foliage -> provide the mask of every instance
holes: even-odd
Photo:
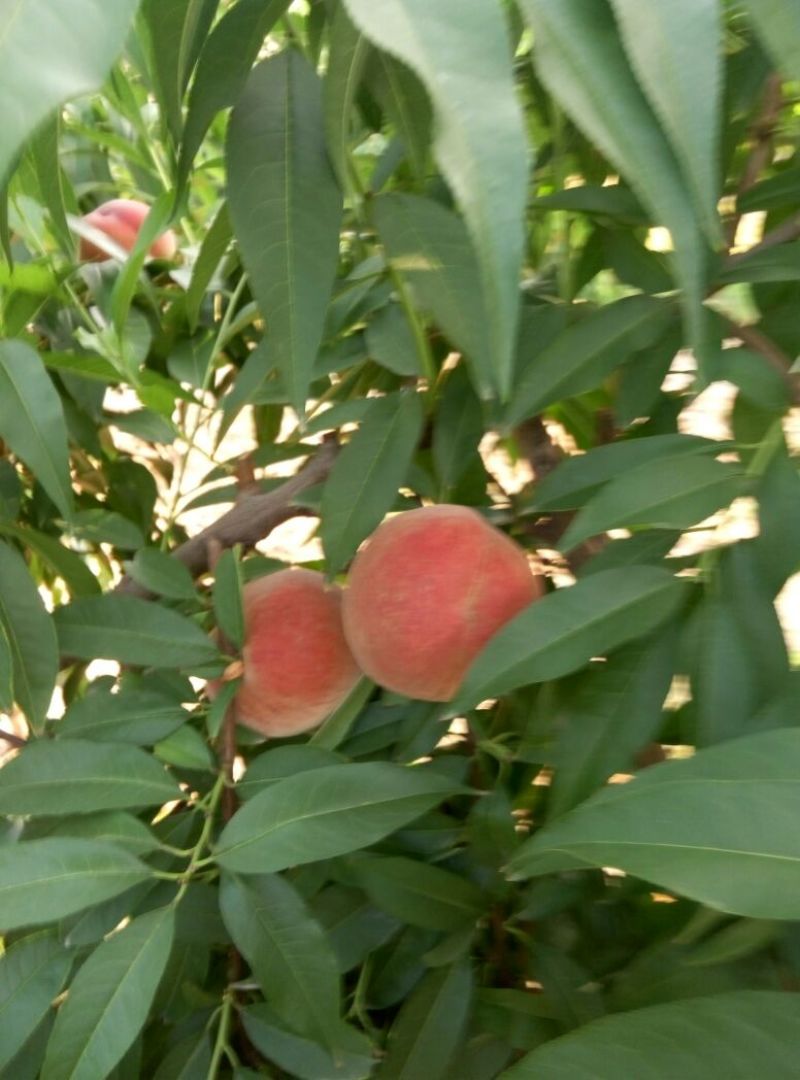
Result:
[[[11,1078],[276,1077],[357,1080],[797,1075],[800,970],[800,675],[775,601],[800,566],[800,481],[796,464],[800,285],[800,23],[793,0],[177,0],[71,3],[20,0],[0,38],[0,178],[0,706],[6,753],[0,773],[0,1070]],[[387,514],[439,501],[473,506],[524,546],[547,576],[548,593],[505,626],[476,659],[453,703],[412,702],[364,681],[313,735],[271,742],[232,724],[244,583],[293,559],[344,583],[355,551]],[[96,264],[77,260],[84,214],[114,196],[142,199],[154,208],[131,253]],[[176,261],[146,260],[151,241],[169,225],[180,237]],[[314,538],[292,553],[275,529],[290,519]],[[718,428],[696,423],[704,390],[718,412]]]

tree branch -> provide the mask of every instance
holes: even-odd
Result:
[[[293,504],[296,497],[324,480],[329,473],[338,453],[338,445],[335,439],[326,439],[318,451],[299,472],[273,491],[266,493],[243,493],[233,507],[205,529],[175,549],[172,555],[189,569],[194,578],[209,570],[209,552],[231,547],[238,543],[251,547],[285,521],[312,512]],[[114,591],[149,598],[150,593],[126,575]]]
[[[742,215],[738,208],[738,200],[747,191],[755,185],[761,172],[769,162],[772,154],[772,142],[775,129],[783,102],[781,78],[776,72],[767,77],[760,109],[749,133],[753,144],[737,189],[737,208],[726,229],[729,248],[733,245]]]

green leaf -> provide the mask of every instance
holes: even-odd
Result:
[[[409,924],[446,932],[452,932],[474,925],[486,909],[486,900],[480,889],[469,880],[442,868],[404,857],[370,858],[354,860],[353,867],[356,881],[377,907]]]
[[[800,280],[800,242],[781,244],[758,251],[737,256],[724,263],[716,280],[721,283],[742,282],[795,282]],[[727,358],[723,353],[723,359]]]
[[[536,483],[531,508],[537,512],[574,509],[579,507],[602,486],[622,474],[652,460],[667,459],[673,460],[684,455],[721,452],[727,446],[714,440],[684,434],[668,434],[623,440],[594,448],[583,454],[567,458],[541,481]]]
[[[471,366],[476,388],[483,399],[491,396],[493,385],[493,355],[488,332],[488,322],[477,261],[464,223],[455,213],[434,201],[411,195],[392,193],[376,199],[373,212],[379,235],[394,268],[411,283],[420,306],[429,310],[435,321],[457,348],[465,354]]]
[[[574,122],[621,172],[657,222],[669,228],[675,248],[674,263],[685,292],[684,305],[694,341],[702,335],[701,308],[706,276],[706,252],[680,167],[628,65],[609,6],[592,0],[519,0],[521,8],[532,27],[534,38],[534,61],[543,84],[561,104]]]
[[[434,426],[432,450],[440,487],[442,501],[446,501],[449,494],[478,454],[478,447],[484,432],[483,413],[480,402],[470,386],[465,367],[460,365],[450,375],[441,394]]]
[[[344,759],[333,751],[309,744],[301,744],[275,747],[262,753],[248,764],[244,777],[237,785],[236,790],[241,799],[249,799],[281,780],[299,773],[343,763]]]
[[[318,1043],[288,1030],[279,1017],[264,1003],[244,1007],[240,1012],[245,1030],[255,1046],[268,1060],[274,1062],[289,1075],[304,1080],[319,1080],[323,1077],[333,1080],[363,1080],[370,1075],[374,1066],[374,1060],[369,1042],[359,1032],[342,1024],[339,1031],[339,1047],[334,1055]]]
[[[223,202],[205,233],[192,272],[192,276],[186,292],[186,312],[190,327],[194,331],[197,326],[200,310],[204,296],[214,274],[230,244],[233,234],[227,203]]]
[[[745,0],[744,6],[758,35],[786,78],[793,80],[800,78],[800,13],[794,5],[785,3],[780,0]]]
[[[40,730],[46,717],[58,670],[58,652],[54,626],[22,557],[10,545],[0,542],[0,618],[11,653],[14,697],[34,730]]]
[[[382,366],[400,376],[411,377],[421,375],[420,366],[413,334],[408,318],[400,304],[390,303],[377,311],[367,325],[365,335],[367,351],[370,358]]]
[[[301,54],[290,49],[259,64],[252,73],[232,115],[227,137],[228,194],[230,213],[241,252],[259,308],[268,325],[268,340],[291,403],[302,418],[316,354],[321,343],[327,305],[331,294],[338,261],[342,197],[326,151],[323,125],[321,84],[315,72]]]
[[[108,543],[118,548],[132,550],[143,546],[146,541],[141,529],[133,522],[121,514],[97,508],[76,511],[70,523],[71,531],[75,537],[95,544]]]
[[[289,6],[289,0],[240,0],[225,12],[207,39],[198,59],[197,69],[190,94],[178,166],[177,189],[183,188],[209,125],[219,111],[234,105],[240,98],[252,66],[257,58],[265,36]]]
[[[227,870],[253,874],[274,872],[291,866],[333,857],[366,847],[420,816],[459,788],[443,776],[426,768],[397,766],[384,762],[337,765],[315,770],[313,786],[304,774],[282,780],[248,801],[234,816],[219,837],[215,859]]]
[[[83,816],[61,817],[53,824],[46,823],[42,835],[52,837],[57,836],[87,838],[115,845],[135,855],[145,855],[159,848],[158,838],[144,823],[132,814],[119,810],[112,811],[89,814]]]
[[[100,584],[91,571],[79,556],[61,543],[55,538],[31,528],[0,522],[0,534],[17,540],[23,545],[36,553],[50,568],[54,573],[63,579],[73,596],[83,596],[94,595],[100,592]]]
[[[675,636],[662,630],[654,639],[633,643],[613,654],[604,662],[592,666],[567,692],[567,699],[556,713],[556,741],[551,755],[555,771],[548,807],[549,814],[555,817],[579,803],[604,784],[613,773],[629,770],[634,754],[657,736],[662,723],[662,708],[672,679],[674,664]]]
[[[602,655],[627,642],[642,636],[666,620],[686,597],[686,585],[661,568],[652,566],[634,566],[598,572],[578,581],[575,585],[557,590],[532,604],[502,628],[489,642],[471,666],[451,710],[454,714],[485,699],[507,693],[516,688],[561,677],[586,665],[593,657]]]
[[[6,118],[0,138],[0,183],[5,182],[21,146],[61,103],[99,88],[122,48],[139,0],[121,0],[110,5],[101,0],[75,0],[66,19],[59,0],[18,0],[14,7],[5,11],[3,36],[0,40],[0,100],[14,101],[14,108]],[[37,64],[29,63],[32,56],[37,58]],[[26,93],[18,92],[23,85]]]
[[[212,1051],[208,1032],[203,1032],[199,1037],[195,1034],[174,1045],[160,1063],[152,1080],[206,1080],[212,1063]]]
[[[130,690],[114,694],[107,690],[93,689],[85,696],[72,704],[53,731],[58,738],[73,738],[103,742],[151,745],[167,737],[187,720],[188,715],[175,699],[151,690]]]
[[[84,963],[71,985],[67,999],[59,1010],[48,1045],[41,1080],[95,1080],[110,1073],[127,1051],[144,1025],[170,955],[174,932],[175,909],[168,906],[141,916],[100,944]]]
[[[13,655],[11,643],[3,621],[0,618],[0,711],[10,712],[14,703],[14,688]]]
[[[126,564],[126,570],[135,581],[150,592],[172,599],[181,600],[191,600],[196,598],[195,588],[190,574],[185,565],[165,552],[153,547],[142,547],[136,553],[133,560]]]
[[[249,878],[246,883],[223,874],[220,895],[220,907],[225,924],[235,944],[250,966],[267,1000],[292,1030],[320,1041],[331,1050],[337,1049],[337,1034],[341,1026],[340,982],[336,958],[323,929],[310,912],[301,897],[289,882],[277,875]]]
[[[618,1080],[623,1076],[636,1076],[636,1080],[708,1080],[712,1077],[748,1077],[762,1075],[789,1080],[795,1074],[799,1044],[797,1007],[792,995],[774,991],[744,990],[676,1001],[601,1018],[534,1050],[515,1066],[502,1073],[503,1080]]]
[[[120,339],[124,338],[127,323],[132,303],[143,267],[153,243],[164,230],[170,221],[173,211],[173,193],[168,191],[161,193],[151,207],[149,212],[137,234],[135,242],[123,264],[113,286],[110,305],[113,324]]]
[[[52,230],[63,252],[70,260],[74,259],[74,240],[70,231],[66,214],[65,191],[65,178],[59,162],[59,141],[61,133],[61,118],[59,110],[37,129],[30,143],[30,153],[43,201],[50,215]]]
[[[370,49],[369,43],[354,26],[342,4],[336,7],[331,24],[328,60],[325,78],[323,100],[324,125],[328,149],[342,189],[347,192],[352,186],[350,163],[350,148],[352,121],[355,102]]]
[[[183,96],[199,46],[208,34],[217,6],[217,0],[144,0],[141,10],[159,104],[173,139],[178,143],[183,123],[182,104]]]
[[[64,517],[68,519],[72,513],[72,491],[70,482],[67,432],[60,399],[37,353],[23,341],[1,341],[0,346],[0,435],[19,458],[29,467]],[[0,56],[4,44],[0,40]]]
[[[774,593],[778,592],[787,580],[800,566],[800,475],[792,461],[784,443],[773,455],[759,483],[756,493],[759,505],[760,535],[756,543],[763,575]]]
[[[718,461],[708,456],[696,455],[676,461],[668,457],[649,461],[612,480],[593,496],[573,520],[559,542],[559,550],[568,552],[588,538],[615,528],[644,527],[683,530],[709,517],[744,492],[744,475],[739,465]]]
[[[457,0],[440,0],[434,8],[425,0],[384,0],[379,9],[369,0],[345,0],[345,4],[356,25],[380,48],[401,60],[420,78],[431,99],[435,117],[434,154],[463,211],[478,258],[492,355],[492,387],[503,399],[509,395],[516,337],[523,235],[521,227],[526,201],[528,163],[522,113],[516,97],[506,26],[498,0],[474,0],[467,6]]]
[[[192,725],[184,725],[177,729],[164,739],[155,744],[153,752],[160,760],[181,769],[214,771],[217,761],[208,744],[201,734]]]
[[[150,877],[151,870],[129,853],[111,845],[91,840],[58,837],[33,840],[14,844],[8,843],[0,845],[0,907],[5,932],[17,927],[45,924],[72,914],[116,896]]]
[[[72,957],[53,934],[38,933],[19,940],[6,949],[0,961],[0,1069],[4,1069],[32,1034],[49,1011],[55,997],[59,994],[72,964]]]
[[[451,966],[436,969],[426,976],[410,997],[406,1000],[389,1032],[386,1055],[377,1074],[378,1080],[411,1080],[416,1077],[423,1077],[427,1080],[443,1080],[464,1038],[472,997],[472,976],[468,963],[460,962]]]
[[[240,560],[236,552],[229,549],[222,552],[216,564],[214,572],[213,601],[216,618],[222,632],[235,648],[241,648],[244,642],[245,630],[242,596],[243,579]]]
[[[323,490],[321,517],[321,537],[330,573],[336,573],[351,560],[360,544],[377,526],[395,502],[398,489],[404,482],[422,431],[424,416],[420,396],[413,392],[376,399],[356,432],[337,459]]]
[[[535,876],[566,868],[611,865],[719,910],[757,918],[796,919],[800,910],[797,883],[800,879],[800,843],[792,824],[794,808],[800,797],[800,730],[779,729],[728,741],[697,752],[693,758],[652,766],[628,783],[605,789],[525,842],[509,863],[508,872],[514,877]]]
[[[181,795],[177,785],[152,757],[141,749],[72,739],[61,741],[50,740],[30,743],[0,771],[0,813],[10,815],[53,815],[73,813],[88,813],[99,810],[160,805]]]
[[[507,412],[507,424],[514,425],[555,402],[594,389],[632,353],[648,346],[662,334],[672,312],[671,304],[646,295],[635,295],[601,307],[571,325],[520,370],[512,401]]]
[[[669,5],[669,11],[656,0],[611,0],[621,32],[624,45],[636,76],[657,116],[681,166],[695,204],[696,212],[710,242],[716,246],[721,242],[717,204],[721,193],[718,166],[722,77],[722,12],[718,0],[677,0]]]
[[[211,640],[190,620],[158,604],[130,596],[106,594],[100,597],[83,598],[56,610],[55,619],[62,653],[84,659],[105,658],[125,664],[161,667],[200,667],[218,660],[218,652]]]
[[[373,55],[369,76],[369,86],[391,121],[401,141],[409,162],[418,181],[425,183],[432,123],[431,104],[424,87],[407,67],[386,53],[377,51]]]

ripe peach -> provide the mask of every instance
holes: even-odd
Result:
[[[327,585],[322,574],[302,569],[289,569],[259,578],[247,584],[243,591],[245,641],[242,655],[244,675],[235,703],[237,721],[268,736],[283,737],[294,735],[317,726],[343,702],[361,674],[344,637],[341,621],[341,589]]]
[[[140,201],[128,199],[113,199],[102,204],[82,218],[86,223],[103,232],[113,241],[127,251],[131,250],[135,243],[140,229],[151,209],[148,205]],[[149,250],[150,257],[162,259],[170,259],[174,257],[177,247],[176,237],[172,230],[167,230],[153,242]],[[109,258],[108,254],[88,239],[80,238],[80,260],[99,261]]]
[[[499,628],[544,592],[541,578],[532,573],[522,549],[472,509],[454,505],[441,505],[405,512],[383,523],[358,553],[352,565],[342,607],[345,633],[356,660],[367,675],[388,689],[413,698],[434,701],[451,700],[473,659]]]

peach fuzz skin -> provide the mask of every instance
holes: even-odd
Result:
[[[484,520],[476,511],[460,506],[442,505],[405,512],[383,523],[360,551],[353,562],[343,600],[344,631],[357,662],[368,676],[389,690],[421,700],[448,701],[454,696],[470,664],[485,644],[503,625],[544,593],[542,578],[533,574],[523,549]]]
[[[270,737],[289,737],[316,727],[343,702],[362,675],[344,638],[341,619],[341,589],[326,584],[322,574],[302,569],[288,569],[251,581],[243,590],[245,641],[242,655],[244,671],[243,680],[235,701],[236,721]]]
[[[123,199],[113,199],[101,205],[86,215],[83,220],[88,224],[104,233],[113,241],[127,251],[131,250],[135,243],[140,229],[151,209],[148,205],[137,200]],[[149,250],[149,255],[154,258],[169,260],[173,258],[177,249],[176,237],[172,230],[167,230],[153,242]],[[80,238],[80,259],[86,261],[101,261],[111,257],[88,239]]]

